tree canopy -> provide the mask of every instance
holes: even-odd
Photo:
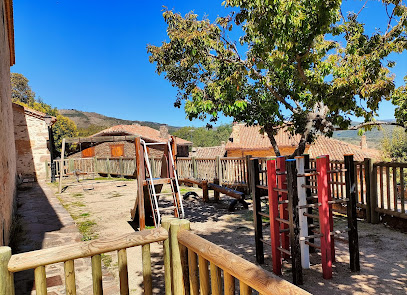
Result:
[[[210,129],[202,127],[197,128],[188,126],[187,127],[183,127],[171,133],[176,136],[184,139],[193,142],[193,146],[198,147],[205,147],[216,146],[221,145],[222,141],[226,142],[228,139],[232,131],[232,125],[221,125],[216,128]]]
[[[281,126],[288,126],[288,132],[302,136],[294,155],[304,153],[306,143],[312,142],[318,134],[331,136],[335,128],[347,129],[350,125],[352,116],[361,117],[366,122],[371,122],[377,114],[380,100],[392,100],[399,105],[400,122],[407,118],[406,95],[405,87],[396,87],[391,69],[396,64],[387,57],[394,52],[402,53],[407,47],[407,7],[399,0],[383,0],[383,7],[388,13],[387,27],[375,30],[371,35],[366,32],[365,24],[359,21],[359,15],[365,6],[357,13],[343,13],[340,0],[284,0],[266,1],[244,0],[226,0],[225,6],[234,8],[234,12],[213,22],[206,18],[200,19],[192,12],[184,16],[165,8],[163,16],[167,26],[168,42],[163,42],[161,46],[148,45],[149,60],[156,65],[156,72],[165,76],[178,91],[175,106],[180,107],[184,101],[185,112],[190,119],[209,119],[214,122],[222,113],[248,125],[259,124],[264,127],[276,154],[281,155],[274,137]],[[237,29],[243,32],[238,40],[232,40],[228,32]]]
[[[60,114],[57,108],[45,103],[40,97],[36,98],[34,93],[29,85],[29,81],[24,75],[17,73],[11,73],[11,77],[12,99],[13,102],[33,109],[58,118],[56,122],[53,126],[53,133],[55,148],[58,154],[61,150],[62,140],[65,137],[76,137],[78,134],[77,128],[74,122],[70,119]]]

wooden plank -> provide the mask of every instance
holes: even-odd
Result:
[[[243,295],[251,295],[252,293],[252,291],[250,287],[246,284],[241,281],[239,282],[240,290],[240,294]]]
[[[232,197],[239,200],[243,199],[244,195],[244,193],[238,191],[225,187],[212,183],[208,183],[208,188],[213,190],[217,192],[219,192]]]
[[[359,252],[358,232],[357,225],[357,217],[356,210],[357,198],[355,190],[356,185],[358,185],[354,182],[355,176],[355,166],[353,162],[353,155],[345,155],[345,166],[347,170],[345,177],[347,196],[349,200],[347,204],[347,208],[348,232],[349,248],[350,258],[350,267],[352,272],[360,271]]]
[[[120,291],[120,295],[128,295],[129,293],[128,275],[127,256],[126,249],[121,249],[117,251],[118,257],[118,267],[119,273]]]
[[[384,209],[380,208],[376,208],[375,211],[381,213],[388,215],[393,216],[404,219],[407,219],[407,215],[406,213],[396,212],[392,210]]]
[[[33,251],[25,253],[16,254],[12,256],[8,266],[9,271],[14,272],[30,269],[43,265],[51,264],[79,258],[92,256],[98,254],[119,250],[119,249],[132,247],[165,240],[168,236],[167,230],[160,228],[156,228],[154,229],[147,230],[140,232],[136,232],[106,239],[100,239],[61,246]]]
[[[269,204],[269,209],[270,231],[272,256],[273,272],[277,275],[281,275],[282,256],[280,251],[278,251],[278,247],[280,247],[280,226],[277,220],[279,216],[278,207],[278,193],[274,190],[277,186],[277,178],[276,174],[277,166],[277,160],[268,160],[267,163],[268,192]]]
[[[371,213],[372,215],[371,208],[371,176],[373,168],[372,164],[372,160],[369,158],[365,158],[364,161],[365,176],[364,180],[366,189],[365,199],[366,205],[366,220],[369,224],[371,221]]]
[[[253,203],[253,217],[255,233],[256,261],[260,264],[264,264],[264,246],[262,241],[263,237],[263,228],[261,216],[257,213],[261,211],[261,197],[260,192],[257,186],[259,183],[259,163],[258,159],[254,159],[250,161],[249,166],[250,171],[249,174],[251,178],[250,182],[251,186],[250,190],[252,195]]]
[[[135,153],[136,157],[137,177],[137,196],[138,204],[135,204],[135,209],[138,208],[139,220],[139,226],[140,230],[145,230],[145,216],[144,193],[143,182],[145,179],[145,172],[144,157],[143,148],[141,144],[141,137],[136,137],[135,140]]]
[[[96,295],[102,295],[103,293],[102,280],[102,273],[101,260],[101,256],[102,255],[98,254],[91,257],[92,272],[93,290],[93,294]]]
[[[234,277],[227,272],[224,272],[224,294],[227,295],[234,295],[235,293],[235,281]]]
[[[390,186],[391,188],[390,181],[390,167],[386,167],[386,183],[387,199],[387,209],[390,210],[391,210],[391,197]]]
[[[380,208],[384,208],[384,193],[383,176],[383,166],[379,166],[380,182],[380,200],[381,200],[380,204]]]
[[[200,288],[200,294],[203,295],[209,295],[210,293],[210,284],[209,277],[208,262],[205,258],[200,255],[198,255],[199,267]],[[188,249],[192,249],[185,244],[184,244]],[[192,250],[196,253],[195,249]]]
[[[76,293],[75,274],[74,264],[74,260],[69,260],[64,263],[65,284],[66,290],[66,294],[69,295],[75,295]]]
[[[277,276],[273,275],[269,272],[242,258],[220,247],[189,231],[183,231],[178,234],[178,241],[189,249],[197,253],[199,257],[200,277],[202,284],[202,279],[201,270],[208,270],[202,262],[207,261],[214,262],[217,266],[237,279],[241,281],[260,293],[265,294],[310,294],[302,289]],[[208,294],[207,292],[202,294]]]
[[[376,224],[380,222],[379,218],[379,214],[375,211],[378,206],[378,198],[377,194],[378,190],[377,185],[377,166],[376,166],[372,164],[371,169],[370,184],[371,182],[370,194],[371,204],[371,223]]]

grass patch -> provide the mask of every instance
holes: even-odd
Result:
[[[111,195],[108,197],[106,198],[110,199],[113,198],[122,197],[123,195],[117,192],[113,192],[112,195]]]
[[[75,193],[71,195],[72,197],[79,198],[83,198],[83,194],[81,193]]]
[[[112,264],[112,256],[107,254],[102,253],[101,255],[101,259],[105,267],[109,268]]]
[[[83,213],[78,216],[82,217],[89,217],[90,215],[90,213]]]
[[[92,240],[98,237],[98,236],[93,230],[93,226],[97,224],[94,221],[90,220],[84,220],[86,221],[79,222],[77,223],[78,227],[79,230],[83,237],[82,236],[82,241],[87,241]]]
[[[77,202],[73,202],[69,204],[69,206],[80,207],[85,207],[85,204],[79,201],[75,201]]]

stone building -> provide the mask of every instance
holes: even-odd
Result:
[[[142,126],[138,124],[134,124],[132,125],[117,125],[101,131],[91,136],[91,137],[114,136],[139,136],[147,142],[167,142],[170,137],[167,126],[164,125],[160,126],[160,131],[147,126]],[[135,157],[135,147],[133,142],[123,141],[118,142],[108,142],[102,143],[89,147],[84,144],[81,146],[82,150],[81,151],[70,156],[70,158],[103,157]],[[176,138],[177,148],[177,157],[188,157],[189,147],[193,143],[180,138]],[[153,157],[161,157],[163,154],[163,146],[152,146],[149,150],[149,154]]]
[[[17,174],[24,176],[31,176],[37,179],[46,179],[46,172],[45,163],[50,161],[50,154],[48,146],[49,137],[48,132],[48,127],[43,119],[47,114],[13,103],[14,128],[15,140],[15,145],[17,161]],[[56,118],[52,117],[52,124],[56,122]]]
[[[16,185],[16,162],[13,119],[12,104],[11,100],[10,67],[15,64],[14,43],[13,14],[12,0],[0,0],[0,36],[0,132],[1,136],[0,145],[0,245],[7,245],[10,241],[10,231],[12,222],[13,210],[15,205]]]

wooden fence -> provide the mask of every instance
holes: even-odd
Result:
[[[144,294],[152,294],[152,280],[150,246],[151,243],[163,241],[163,251],[165,295],[189,294],[201,295],[220,294],[223,288],[225,294],[235,294],[235,280],[239,280],[240,294],[252,294],[252,289],[262,294],[310,294],[302,289],[268,272],[236,255],[231,253],[188,231],[190,221],[170,218],[163,221],[162,227],[124,235],[118,238],[102,239],[86,242],[12,255],[10,247],[0,247],[0,294],[14,294],[13,273],[29,269],[34,269],[36,294],[40,295],[47,294],[46,273],[45,266],[64,261],[66,294],[76,294],[74,259],[86,257],[91,257],[93,288],[93,294],[103,294],[101,259],[101,254],[113,251],[118,251],[118,264],[120,287],[120,294],[129,294],[127,259],[126,249],[131,247],[142,246],[142,258],[144,286]]]

